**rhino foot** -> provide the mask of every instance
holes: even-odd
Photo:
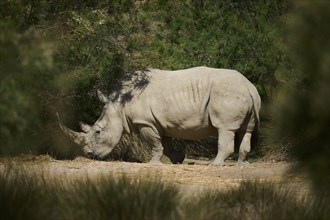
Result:
[[[214,160],[213,162],[208,165],[210,166],[224,166],[224,161],[220,161]]]
[[[162,162],[158,160],[156,161],[157,160],[152,160],[148,162],[148,164],[157,165],[162,165]]]
[[[250,162],[246,161],[238,160],[236,164],[241,166],[245,166],[250,164]]]

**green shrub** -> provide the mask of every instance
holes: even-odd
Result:
[[[96,99],[96,90],[100,89],[105,93],[110,93],[118,79],[124,74],[149,67],[165,69],[179,69],[202,65],[214,67],[236,69],[244,74],[256,85],[264,99],[268,99],[274,86],[277,82],[274,74],[283,54],[274,43],[278,37],[277,33],[281,26],[283,20],[291,6],[286,0],[272,1],[237,2],[233,0],[215,2],[209,1],[151,1],[135,2],[130,0],[120,1],[70,1],[66,0],[56,1],[28,1],[1,1],[0,10],[1,44],[1,100],[0,113],[2,117],[0,134],[3,148],[0,154],[12,154],[30,151],[53,154],[56,158],[72,158],[72,151],[62,145],[69,146],[68,142],[60,140],[55,114],[58,111],[68,126],[78,130],[78,120],[92,124],[101,113],[102,107]],[[28,111],[28,116],[24,117]]]
[[[21,34],[17,34],[12,28],[8,27],[6,23],[0,23],[7,27],[6,31],[1,31],[0,36],[0,95],[0,127],[0,154],[13,154],[32,151],[35,150],[35,146],[40,140],[44,130],[43,126],[49,119],[46,102],[48,101],[45,91],[51,91],[55,88],[53,84],[54,74],[52,52],[50,53],[51,43],[43,39],[41,32],[30,29]]]
[[[329,190],[330,180],[330,175],[328,171],[330,164],[330,143],[328,135],[330,130],[330,101],[329,97],[330,91],[330,49],[330,30],[327,20],[330,19],[330,6],[325,2],[319,2],[315,3],[301,3],[291,18],[291,24],[292,30],[289,36],[291,53],[293,58],[291,64],[291,68],[284,75],[290,76],[279,92],[276,101],[273,106],[273,113],[275,125],[275,131],[273,131],[278,141],[284,140],[289,142],[291,147],[289,149],[292,156],[300,161],[301,166],[309,172],[317,189]]]

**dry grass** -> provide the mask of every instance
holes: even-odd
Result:
[[[250,181],[245,182],[242,182],[239,188],[233,189],[226,191],[210,191],[191,199],[187,206],[187,219],[202,219],[206,220],[217,219],[232,219],[263,220],[294,219],[298,220],[307,219],[327,219],[330,217],[329,206],[329,196],[313,197],[305,197],[297,198],[292,191],[279,187],[270,182]]]
[[[229,166],[221,168],[211,168],[206,166],[172,165],[155,166],[155,165],[118,162],[108,162],[94,161],[83,158],[79,158],[74,161],[57,161],[47,156],[37,158],[26,156],[24,162],[18,163],[19,157],[13,160],[5,159],[0,172],[0,219],[171,219],[201,219],[205,220],[214,219],[329,219],[329,196],[300,195],[282,184],[278,184],[275,179],[259,181],[253,180],[235,181],[243,177],[236,172],[241,172],[245,175],[260,175],[259,171],[267,170],[266,164],[262,164],[257,167],[244,168],[235,166]],[[183,191],[175,181],[183,182],[187,186],[194,183],[197,179],[204,188],[200,191]],[[219,180],[219,175],[223,178],[229,178],[228,182],[235,183],[236,187],[218,189],[213,187],[209,184],[216,184],[215,180]],[[115,166],[121,170],[120,175],[116,174]],[[102,172],[107,167],[113,172]],[[292,182],[295,177],[285,176]],[[135,169],[137,172],[133,175],[128,173]],[[60,168],[62,164],[66,164],[66,169]],[[276,176],[274,172],[270,172],[269,175]],[[95,171],[91,176],[90,169]],[[155,173],[149,173],[152,168]],[[49,165],[55,169],[49,169]],[[42,167],[41,171],[36,167]],[[60,171],[64,173],[54,173]]]

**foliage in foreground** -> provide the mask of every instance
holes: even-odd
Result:
[[[182,197],[177,187],[166,185],[158,180],[142,177],[135,179],[124,177],[117,179],[107,176],[100,177],[93,179],[85,178],[68,181],[62,180],[51,181],[44,176],[38,176],[32,172],[26,173],[22,170],[8,168],[0,174],[0,219],[110,219],[205,219],[261,219],[326,219],[330,218],[329,196],[324,195],[317,197],[306,197],[299,199],[289,191],[277,188],[274,184],[262,182],[243,182],[240,187],[227,191],[211,191],[191,196]]]
[[[208,192],[196,198],[192,198],[190,202],[184,207],[187,208],[187,219],[219,219],[219,217],[222,219],[251,219],[270,220],[287,219],[295,220],[306,219],[326,219],[330,216],[329,203],[329,196],[323,195],[317,198],[309,197],[298,198],[289,190],[278,187],[273,183],[267,182],[251,181],[249,182],[242,182],[239,188],[221,192]]]
[[[329,138],[330,126],[330,27],[328,21],[330,18],[330,6],[328,2],[322,1],[304,2],[300,4],[300,8],[294,16],[291,22],[292,32],[287,40],[297,39],[290,44],[289,50],[292,58],[291,64],[293,68],[291,70],[286,70],[287,82],[279,92],[274,102],[272,112],[274,119],[275,129],[271,132],[276,135],[275,140],[282,140],[289,141],[291,147],[290,152],[292,157],[296,158],[311,177],[317,190],[323,189],[329,191],[330,181],[330,175],[329,171],[330,163],[330,140]]]
[[[167,186],[158,181],[143,181],[135,178],[135,180],[123,177],[118,180],[110,177],[100,177],[95,179],[83,178],[79,180],[66,181],[60,180],[47,180],[45,176],[38,176],[32,173],[28,174],[22,170],[12,169],[7,169],[5,173],[1,173],[0,178],[0,219],[6,219],[87,219],[177,219],[178,215],[179,199],[178,188]]]

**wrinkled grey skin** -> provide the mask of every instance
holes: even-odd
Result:
[[[255,87],[239,72],[232,70],[201,67],[175,71],[166,71],[155,69],[150,69],[143,73],[149,79],[144,88],[135,88],[131,80],[122,83],[123,87],[107,97],[98,91],[98,97],[105,105],[102,114],[92,127],[83,123],[79,123],[83,132],[76,132],[69,129],[60,122],[61,129],[78,144],[82,146],[85,153],[92,158],[101,159],[110,153],[120,140],[123,133],[139,132],[144,139],[152,148],[152,156],[151,163],[160,163],[160,159],[163,154],[169,157],[172,163],[182,163],[185,156],[182,152],[176,151],[171,145],[172,137],[193,140],[218,135],[218,153],[211,165],[223,165],[225,160],[234,150],[234,137],[236,132],[239,136],[240,145],[238,162],[244,162],[247,154],[250,150],[251,134],[259,122],[259,112],[261,105],[261,99]]]

